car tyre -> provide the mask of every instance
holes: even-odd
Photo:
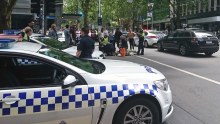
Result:
[[[148,42],[149,41],[145,40],[144,45],[145,48],[148,48],[149,46]]]
[[[187,54],[186,46],[185,45],[181,45],[179,48],[179,51],[182,56],[186,56]]]
[[[211,52],[205,52],[205,55],[208,56],[212,56],[213,53]]]
[[[159,111],[157,107],[153,101],[146,99],[142,98],[138,98],[126,102],[126,103],[121,106],[115,115],[114,119],[113,124],[126,124],[127,122],[131,122],[129,123],[133,124],[145,123],[150,124],[158,124],[162,123],[160,121]]]
[[[157,47],[158,51],[162,52],[163,50],[164,52],[164,49],[161,42],[159,42],[158,44],[157,42]]]

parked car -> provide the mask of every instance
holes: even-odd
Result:
[[[219,45],[218,38],[216,37],[210,32],[202,30],[178,30],[174,32],[163,38],[158,41],[158,51],[162,51],[165,49],[172,49],[177,50],[181,53],[180,54],[185,56],[186,55],[192,53],[204,53],[208,56],[212,56],[211,55],[219,50]]]
[[[124,124],[132,122],[132,123],[145,124],[160,124],[170,117],[173,111],[171,89],[164,75],[155,69],[151,67],[125,61],[113,60],[105,60],[101,61],[97,60],[90,60],[80,59],[64,52],[53,48],[45,48],[40,44],[25,42],[17,42],[10,48],[0,48],[0,59],[1,73],[0,80],[2,81],[0,84],[0,118],[1,124],[30,124],[34,123],[39,124],[91,124],[95,123],[106,124]],[[0,44],[6,44],[2,46],[8,46],[9,40],[1,42],[0,39]]]
[[[149,31],[143,31],[145,32],[144,41],[145,39],[144,44],[144,45],[147,49],[147,47],[152,47],[156,45],[157,45],[157,41],[162,38],[166,36],[167,35],[160,31],[147,30]],[[135,44],[137,47],[139,40],[139,39],[136,34],[134,38],[135,40]]]

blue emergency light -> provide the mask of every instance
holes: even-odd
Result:
[[[2,49],[11,48],[15,42],[17,40],[11,39],[6,39],[0,38],[0,49]]]

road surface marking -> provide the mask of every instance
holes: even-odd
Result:
[[[151,59],[139,56],[136,56],[136,57],[144,59],[158,64],[168,67],[181,72],[191,75],[195,77],[197,77],[208,81],[216,84],[220,85],[220,82],[218,81],[213,80],[202,76],[198,75],[194,73],[192,73],[188,71],[183,70],[176,67],[165,64]]]

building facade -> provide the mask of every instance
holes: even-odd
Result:
[[[17,0],[16,5],[15,4],[14,8],[12,12],[11,19],[11,25],[12,29],[22,29],[27,26],[30,21],[34,19],[34,14],[31,13],[31,0]]]
[[[195,27],[210,31],[216,32],[220,30],[220,0],[192,0],[192,2],[190,3],[181,4],[181,17],[182,23],[188,24],[189,27]]]
[[[30,21],[34,20],[38,20],[35,26],[34,27],[37,33],[42,27],[41,24],[42,19],[39,17],[41,16],[34,13],[31,13],[31,0],[17,0],[16,4],[13,9],[12,14],[11,25],[12,23],[12,29],[22,29],[27,26]],[[63,0],[57,0],[55,6],[55,13],[50,13],[50,14],[46,16],[47,24],[46,23],[46,28],[49,29],[49,28],[52,23],[56,23],[57,24],[57,28],[60,29],[61,27],[62,18],[63,10]]]

